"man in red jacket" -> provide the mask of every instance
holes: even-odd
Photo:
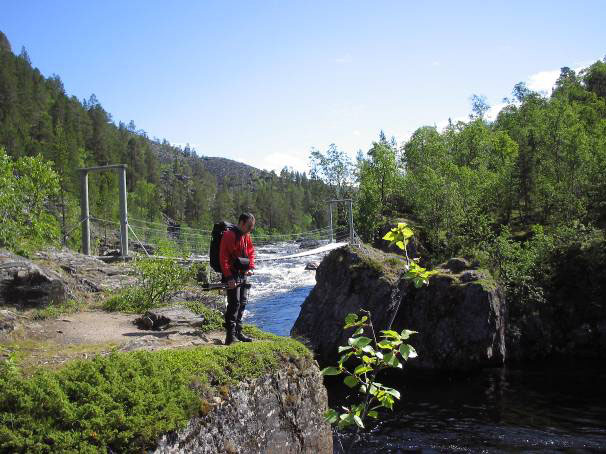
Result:
[[[224,282],[228,284],[227,297],[228,303],[225,314],[225,321],[226,333],[225,346],[233,343],[235,339],[245,342],[252,342],[251,338],[243,335],[241,320],[247,301],[249,285],[246,277],[252,275],[255,253],[253,244],[249,233],[254,229],[255,219],[251,213],[241,213],[236,230],[226,230],[223,234],[220,244],[219,259]]]

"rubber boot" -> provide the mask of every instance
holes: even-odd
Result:
[[[237,340],[237,338],[234,327],[233,326],[229,327],[229,325],[226,329],[226,338],[224,343],[225,345],[229,345],[233,343]]]
[[[235,335],[236,339],[242,342],[251,342],[254,340],[253,339],[243,334],[241,326],[237,326],[235,331]]]

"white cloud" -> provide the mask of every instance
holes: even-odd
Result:
[[[528,79],[526,84],[529,89],[548,95],[550,95],[561,72],[560,68],[559,69],[549,70],[539,72],[531,75]],[[578,74],[582,70],[589,66],[592,63],[584,63],[572,69]]]
[[[436,60],[437,61],[432,61],[431,65],[435,67],[437,67],[441,65],[441,63],[440,62]]]
[[[335,58],[335,63],[340,64],[352,63],[352,59],[351,55],[348,54]]]
[[[300,172],[309,172],[308,152],[292,151],[285,152],[276,152],[270,153],[254,160],[248,158],[238,159],[236,158],[237,161],[243,162],[259,169],[264,169],[269,171],[274,170],[278,173],[285,167],[288,167]]]
[[[485,117],[488,121],[493,121],[497,118],[498,114],[507,104],[505,103],[498,103],[493,106],[491,106],[489,110],[486,112]]]
[[[553,87],[556,81],[560,74],[560,69],[554,70],[542,71],[534,74],[529,77],[527,83],[527,87],[532,90],[543,93],[550,94]]]

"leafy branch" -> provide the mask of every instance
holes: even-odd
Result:
[[[354,313],[349,313],[345,319],[344,329],[355,328],[353,336],[348,339],[348,345],[339,347],[340,358],[337,367],[327,367],[322,370],[322,375],[345,375],[343,382],[350,388],[357,389],[364,397],[362,402],[348,407],[342,406],[343,414],[331,408],[324,415],[327,421],[332,424],[337,424],[339,428],[344,428],[354,424],[363,429],[366,417],[378,418],[378,409],[382,408],[393,409],[394,399],[400,399],[400,392],[377,381],[377,375],[382,371],[389,368],[403,369],[402,362],[417,356],[415,349],[405,342],[416,331],[404,330],[400,333],[392,330],[381,330],[381,340],[377,342],[375,331],[369,311],[361,310],[365,315],[360,318]],[[355,368],[347,365],[350,358],[356,358],[358,364]],[[373,338],[363,336],[366,327]]]

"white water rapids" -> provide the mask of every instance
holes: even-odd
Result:
[[[264,330],[275,334],[287,336],[299,314],[301,305],[315,284],[315,271],[305,270],[306,263],[313,261],[319,263],[329,251],[325,251],[317,254],[300,257],[290,257],[278,260],[259,260],[256,264],[255,274],[248,280],[252,285],[249,295],[247,307],[244,316],[246,322],[253,324]],[[302,252],[297,243],[286,242],[263,246],[256,246],[257,257],[261,259],[294,255]]]

